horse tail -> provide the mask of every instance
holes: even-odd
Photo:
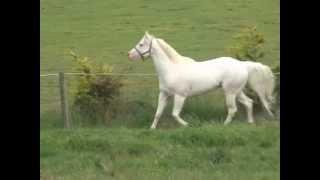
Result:
[[[274,117],[274,116],[270,109],[271,104],[274,102],[273,93],[275,82],[274,76],[272,70],[267,66],[260,63],[248,61],[247,61],[243,63],[245,63],[247,67],[249,73],[248,82],[250,88],[254,90],[257,94],[262,104],[270,116]]]

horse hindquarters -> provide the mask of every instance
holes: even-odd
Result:
[[[248,80],[249,86],[257,93],[260,100],[261,100],[262,104],[270,116],[272,117],[274,116],[270,109],[270,106],[273,101],[274,80],[274,76],[270,68],[267,66],[260,63],[251,62],[247,61],[249,62],[244,62],[248,70],[249,75]]]

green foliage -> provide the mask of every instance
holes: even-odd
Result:
[[[76,90],[74,103],[73,105],[77,112],[83,115],[88,116],[93,119],[104,119],[112,101],[119,96],[120,92],[120,88],[122,87],[122,83],[120,79],[116,77],[105,75],[98,75],[101,74],[107,74],[113,72],[113,67],[109,65],[104,65],[96,64],[92,61],[85,57],[81,57],[77,55],[72,51],[70,51],[70,54],[74,59],[77,65],[75,70],[84,74],[79,77],[79,83]],[[91,75],[93,74],[99,74],[97,75]]]
[[[235,42],[236,41],[234,45],[231,48],[227,49],[228,53],[232,56],[240,60],[247,60],[256,61],[261,58],[264,57],[263,46],[265,42],[265,39],[263,35],[256,30],[256,26],[249,26],[244,28],[243,28],[240,33],[235,36],[234,35]]]

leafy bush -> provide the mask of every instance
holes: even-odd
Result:
[[[234,37],[234,38],[236,42],[232,47],[227,49],[228,52],[231,56],[236,58],[240,60],[247,60],[256,61],[264,56],[263,47],[263,45],[265,42],[264,36],[260,33],[258,33],[255,26],[251,27],[246,27],[242,29],[240,33],[235,36]]]
[[[90,60],[86,57],[81,57],[77,55],[72,51],[70,51],[70,54],[74,59],[77,65],[75,70],[84,74],[79,77],[79,81],[77,88],[75,92],[75,99],[73,105],[77,112],[91,119],[105,119],[107,113],[111,103],[115,98],[119,96],[120,92],[120,88],[122,87],[122,83],[120,79],[116,77],[112,76],[104,75],[91,75],[94,73],[98,74],[111,73],[113,72],[113,67],[109,65],[101,65],[97,64]]]

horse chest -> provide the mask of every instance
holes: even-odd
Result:
[[[183,81],[178,81],[174,79],[167,78],[165,79],[159,79],[159,86],[162,91],[165,91],[171,94],[180,94],[187,91],[187,84],[182,82]]]

